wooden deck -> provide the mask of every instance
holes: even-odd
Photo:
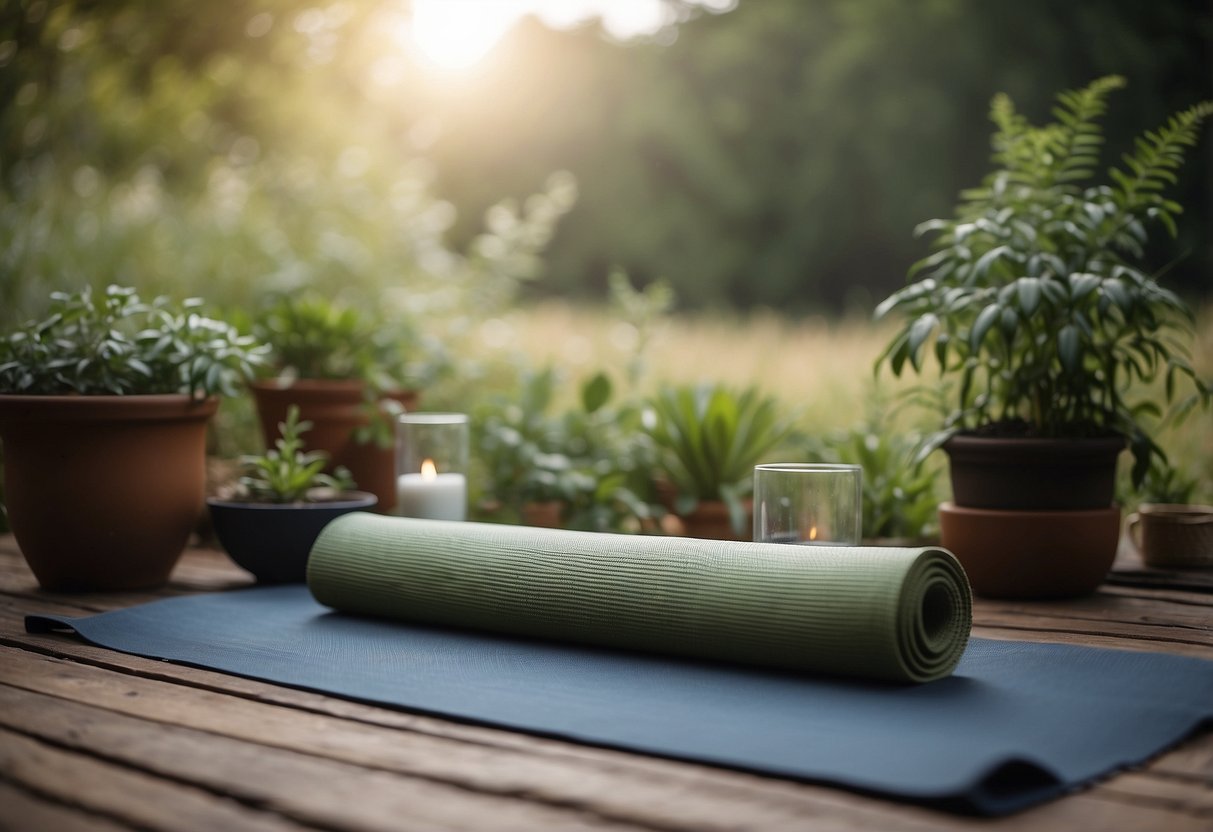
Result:
[[[1137,771],[1120,774],[1088,790],[1011,817],[992,821],[964,818],[837,790],[464,725],[98,649],[65,636],[25,634],[22,616],[33,611],[82,615],[163,597],[244,586],[250,579],[217,551],[189,550],[169,586],[157,592],[72,596],[41,593],[10,537],[0,537],[0,828],[20,830],[441,830],[659,830],[663,832],[749,829],[880,830],[987,829],[1042,830],[1213,830],[1213,733],[1206,731]],[[1213,659],[1213,591],[1108,586],[1092,598],[1066,603],[977,603],[976,635],[1172,652]]]

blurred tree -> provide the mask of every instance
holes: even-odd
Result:
[[[596,23],[559,33],[527,19],[472,74],[440,78],[411,63],[399,37],[407,0],[209,0],[11,0],[0,5],[0,321],[28,311],[48,286],[112,280],[247,305],[265,294],[321,284],[373,304],[391,289],[417,307],[463,308],[467,317],[511,297],[519,279],[535,273],[555,220],[571,203],[570,170],[578,181],[579,204],[555,229],[539,291],[604,298],[608,273],[618,265],[643,284],[665,275],[684,304],[799,307],[869,301],[902,283],[906,267],[925,250],[910,234],[917,222],[949,211],[958,190],[976,184],[988,165],[986,107],[993,92],[1007,90],[1031,117],[1042,116],[1052,92],[1113,72],[1129,77],[1106,131],[1113,154],[1142,127],[1213,93],[1213,14],[1206,0],[984,3],[979,0],[745,0],[723,15],[688,6],[678,27],[623,45],[605,38]],[[1162,239],[1156,263],[1186,252],[1167,282],[1190,294],[1213,291],[1213,143],[1207,137],[1177,198],[1187,206],[1178,247]]]
[[[548,256],[548,287],[567,293],[600,295],[613,263],[644,281],[666,275],[684,303],[807,306],[823,302],[838,306],[852,296],[861,305],[903,282],[906,266],[925,251],[910,235],[916,223],[950,210],[958,190],[975,185],[987,168],[988,101],[996,91],[1007,90],[1030,115],[1043,115],[1053,92],[1111,72],[1128,76],[1131,88],[1119,94],[1109,128],[1109,162],[1140,129],[1197,100],[1213,97],[1213,12],[1204,0],[1109,0],[1096,4],[1027,0],[1009,5],[968,0],[817,0],[741,0],[737,9],[722,16],[703,12],[681,26],[671,46],[662,37],[623,46],[607,42],[593,25],[557,34],[532,21],[517,28],[476,78],[462,87],[434,86],[426,110],[442,127],[428,155],[438,164],[440,193],[473,210],[495,193],[526,190],[552,168],[567,168],[580,180],[581,201],[559,229]],[[1213,291],[1213,153],[1201,150],[1178,198],[1189,207],[1179,245],[1164,239],[1162,249],[1187,253],[1168,280],[1189,294]]]
[[[456,329],[511,300],[518,282],[535,274],[555,221],[570,206],[575,192],[567,177],[543,177],[526,204],[489,205],[490,228],[478,216],[474,233],[453,250],[444,240],[456,210],[432,192],[433,169],[406,138],[418,115],[401,92],[397,30],[404,17],[401,3],[313,3],[308,0],[214,0],[205,4],[135,0],[17,0],[0,10],[0,323],[35,314],[51,288],[120,282],[154,293],[199,294],[222,306],[247,308],[274,295],[312,286],[352,303],[382,307]]]

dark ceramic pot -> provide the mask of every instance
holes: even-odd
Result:
[[[941,544],[954,553],[963,566],[975,593],[990,598],[1034,599],[1071,597],[1092,593],[1104,580],[1116,556],[1120,532],[1120,510],[1117,506],[1075,511],[1009,511],[967,508],[944,502],[940,507]]]
[[[1117,458],[1127,443],[1120,437],[1070,439],[997,438],[959,434],[942,445],[949,458],[954,504],[961,507],[1004,510],[1084,510],[1105,509],[1113,503]]]
[[[184,548],[200,512],[204,495],[206,424],[217,408],[218,399],[195,400],[185,395],[45,396],[0,395],[0,435],[4,448],[4,481],[9,521],[17,543],[43,589],[55,591],[107,591],[152,588],[165,582]]]
[[[255,576],[260,584],[303,582],[306,578],[306,567],[311,548],[323,528],[335,518],[348,513],[372,508],[377,500],[373,494],[358,491],[342,494],[340,499],[320,502],[283,504],[259,503],[245,503],[217,498],[207,500],[215,533],[221,544],[235,562]]]
[[[290,404],[298,405],[301,419],[312,422],[313,427],[302,437],[308,451],[324,451],[329,455],[330,467],[344,466],[349,470],[359,489],[373,494],[378,498],[377,510],[388,514],[395,508],[397,497],[394,447],[382,448],[374,443],[359,443],[354,436],[356,430],[369,424],[369,417],[365,403],[365,385],[360,381],[316,379],[299,379],[287,384],[274,380],[253,383],[251,387],[266,447],[271,449],[279,434],[278,424],[285,421]],[[384,399],[396,401],[408,412],[416,408],[420,396],[416,391],[397,391],[385,395]]]

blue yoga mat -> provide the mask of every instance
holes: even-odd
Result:
[[[345,697],[588,743],[838,786],[963,812],[1000,815],[1055,797],[1117,769],[1143,762],[1213,719],[1213,662],[1165,655],[1065,646],[973,639],[952,677],[916,686],[834,679],[347,616],[318,605],[304,586],[284,586],[175,598],[88,617],[28,616],[25,626],[33,633],[68,627],[89,641],[104,647]]]

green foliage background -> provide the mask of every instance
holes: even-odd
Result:
[[[594,24],[559,33],[525,20],[471,77],[435,80],[411,65],[396,36],[407,3],[298,0],[164,0],[11,0],[0,8],[0,323],[35,312],[47,285],[119,282],[241,306],[307,285],[378,303],[387,289],[404,293],[403,306],[474,317],[513,297],[519,281],[547,273],[531,291],[602,298],[610,268],[621,265],[643,283],[665,275],[685,305],[865,306],[897,285],[923,248],[909,233],[919,220],[946,213],[958,192],[986,170],[985,103],[998,90],[1009,92],[1031,117],[1045,114],[1052,92],[1113,72],[1129,77],[1108,125],[1110,150],[1177,109],[1213,95],[1213,11],[1195,0],[989,3],[972,0],[744,0],[724,15],[687,7],[679,30],[629,44],[610,42]],[[1213,151],[1206,137],[1184,181],[1179,263],[1167,281],[1189,295],[1213,289]]]
[[[1213,13],[1208,3],[1185,0],[1061,3],[1050,0],[992,3],[975,0],[744,0],[724,15],[701,14],[682,26],[673,45],[652,43],[623,48],[601,41],[593,29],[553,34],[537,24],[522,28],[505,44],[482,94],[435,102],[445,131],[432,147],[440,189],[461,205],[476,206],[539,181],[543,173],[559,166],[577,175],[582,199],[558,230],[548,255],[548,286],[562,292],[597,296],[612,262],[642,280],[666,275],[685,304],[803,307],[823,302],[835,307],[851,299],[865,308],[903,281],[906,267],[926,249],[910,232],[921,220],[950,212],[958,191],[978,181],[989,165],[985,115],[994,92],[1007,91],[1035,120],[1047,116],[1054,90],[1077,87],[1108,73],[1126,75],[1130,87],[1117,94],[1107,130],[1111,160],[1142,130],[1213,93]],[[1176,198],[1188,207],[1178,244],[1152,260],[1168,264],[1176,250],[1189,254],[1167,278],[1189,295],[1213,292],[1213,143],[1206,136]],[[528,72],[507,72],[511,63],[536,54],[551,56]]]

